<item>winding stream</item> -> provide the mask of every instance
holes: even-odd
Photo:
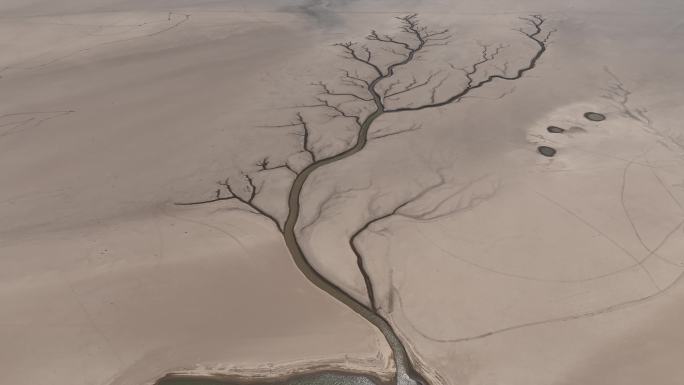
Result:
[[[284,240],[295,264],[309,281],[353,310],[381,331],[392,350],[396,371],[394,385],[425,385],[429,383],[415,370],[402,343],[386,319],[377,313],[373,305],[374,297],[372,283],[368,277],[360,257],[358,261],[360,273],[363,274],[370,305],[363,304],[316,271],[306,257],[296,236],[296,229],[301,209],[302,190],[311,174],[322,167],[345,159],[363,150],[368,142],[368,133],[373,122],[383,114],[436,108],[460,101],[470,93],[497,80],[515,81],[534,68],[547,48],[547,42],[554,30],[542,34],[542,26],[546,20],[540,15],[532,15],[528,18],[521,18],[534,28],[527,32],[520,30],[537,47],[526,64],[511,73],[488,74],[479,81],[473,77],[479,70],[478,66],[493,60],[498,52],[488,54],[487,47],[483,48],[482,58],[465,71],[466,83],[463,89],[440,101],[435,100],[436,87],[430,102],[426,104],[385,109],[382,98],[376,89],[379,83],[393,76],[396,69],[413,61],[417,52],[435,41],[440,44],[443,38],[439,36],[449,31],[430,31],[418,24],[416,13],[403,18],[403,31],[414,34],[418,45],[382,39],[376,35],[370,35],[381,41],[402,46],[407,50],[405,59],[389,64],[385,72],[371,62],[370,50],[367,59],[360,58],[352,47],[352,43],[340,44],[354,60],[365,64],[374,70],[377,76],[370,82],[363,80],[372,99],[360,99],[374,102],[375,110],[364,118],[348,115],[336,109],[340,116],[354,118],[359,128],[355,144],[336,155],[319,159],[308,149],[305,138],[304,149],[312,154],[312,162],[296,174],[288,195],[288,213],[281,230],[279,222],[259,208],[252,205],[257,211],[272,220],[282,232]],[[289,378],[255,381],[249,383],[308,385],[333,385],[344,384],[367,385],[381,383],[361,374],[323,371]],[[189,378],[170,375],[159,380],[156,385],[208,385],[247,382],[215,378]],[[214,200],[192,203],[197,204],[226,199],[218,195]],[[244,203],[250,203],[256,190],[252,190],[250,201],[235,197]],[[303,125],[305,137],[308,133],[306,125]]]
[[[294,261],[299,270],[315,285],[343,303],[377,327],[383,334],[392,350],[396,367],[396,385],[406,385],[420,383],[424,384],[427,382],[413,368],[405,349],[402,343],[387,321],[370,308],[352,297],[320,274],[313,268],[305,256],[295,234],[295,229],[300,213],[300,198],[303,187],[309,176],[319,168],[351,156],[360,151],[366,146],[368,140],[367,135],[369,129],[374,120],[384,113],[378,96],[378,109],[364,120],[359,131],[357,142],[353,147],[335,156],[312,163],[296,176],[288,197],[289,211],[283,230],[284,239]]]
[[[394,385],[410,385],[427,384],[424,378],[414,369],[403,344],[387,321],[368,306],[357,300],[316,271],[307,259],[298,241],[295,230],[300,214],[301,209],[300,205],[302,190],[310,175],[321,167],[346,159],[364,149],[368,142],[368,132],[373,122],[385,112],[380,96],[375,90],[375,85],[379,82],[392,74],[391,69],[387,75],[379,77],[369,85],[376,107],[375,111],[366,117],[360,124],[356,142],[354,146],[334,156],[313,161],[296,176],[288,195],[288,214],[283,227],[283,238],[296,266],[309,281],[347,306],[367,320],[381,331],[392,350],[396,371]],[[375,382],[362,375],[350,373],[338,373],[333,376],[315,373],[301,378],[307,384],[324,385],[347,384],[369,385]],[[216,379],[167,376],[158,381],[155,385],[207,385],[231,383],[236,382]],[[367,282],[367,290],[372,296],[372,288]],[[290,380],[286,379],[278,383],[284,383],[291,384]]]

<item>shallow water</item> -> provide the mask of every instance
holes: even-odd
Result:
[[[586,112],[584,115],[585,118],[591,121],[593,121],[597,122],[602,121],[606,119],[606,116],[600,113],[594,112]]]
[[[540,146],[537,148],[539,153],[547,157],[551,157],[555,156],[557,151],[554,148],[546,146]]]
[[[256,380],[246,380],[234,378],[174,376],[166,376],[155,383],[155,385],[379,385],[384,384],[379,380],[363,375],[349,373],[335,372],[322,372],[291,377],[282,379]]]

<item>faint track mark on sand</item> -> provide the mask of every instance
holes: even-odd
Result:
[[[56,111],[45,111],[25,112],[11,113],[0,115],[0,137],[2,137],[18,133],[24,130],[38,127],[47,121],[74,113],[74,110],[58,110]],[[2,119],[12,119],[17,118],[18,120],[2,123]]]
[[[227,236],[235,242],[243,251],[248,257],[252,257],[248,247],[241,242],[236,236],[218,226],[210,224],[205,222],[171,214],[166,211],[162,206],[160,211],[164,216],[186,222],[206,227],[223,234]]]
[[[486,338],[495,335],[512,331],[529,327],[545,325],[589,318],[611,313],[621,310],[628,309],[655,299],[665,294],[680,282],[684,276],[684,272],[680,272],[677,276],[669,285],[651,294],[632,300],[622,302],[595,310],[568,316],[547,319],[539,321],[529,322],[494,330],[481,334],[457,338],[441,338],[432,336],[418,328],[412,320],[406,315],[401,296],[398,289],[394,288],[395,293],[393,297],[397,299],[399,303],[399,308],[402,316],[413,330],[422,337],[433,342],[440,343],[457,343],[471,341]]]
[[[92,50],[106,46],[123,43],[140,39],[148,38],[156,36],[177,28],[184,24],[190,20],[191,14],[180,14],[172,12],[169,12],[167,20],[171,24],[163,29],[138,36],[103,42],[56,57],[43,63],[32,66],[22,67],[8,66],[2,69],[0,72],[16,68],[16,69],[29,70],[41,69],[74,56],[86,53]],[[172,21],[172,15],[176,15],[182,18],[178,21]],[[150,23],[146,22],[138,25],[138,28]],[[45,54],[40,54],[33,58],[37,58]]]

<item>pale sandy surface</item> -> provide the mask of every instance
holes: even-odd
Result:
[[[186,22],[185,11],[169,14],[168,7],[140,10],[130,4],[114,11],[82,2],[63,14],[49,3],[16,14],[42,15],[27,17],[2,12],[3,75],[0,139],[1,154],[0,257],[0,382],[4,384],[144,384],[170,371],[188,370],[211,372],[257,370],[263,375],[273,375],[314,364],[387,373],[389,354],[381,335],[359,317],[307,282],[292,264],[283,243],[269,224],[251,215],[218,211],[219,207],[178,210],[170,200],[197,196],[241,156],[235,150],[268,142],[250,134],[254,120],[248,115],[264,106],[263,87],[269,83],[269,73],[311,44],[300,31],[266,14],[217,13],[198,11]]]
[[[178,209],[170,201],[211,197],[214,181],[251,167],[258,158],[290,159],[299,138],[266,126],[291,122],[293,110],[284,108],[307,102],[313,91],[307,83],[328,78],[341,63],[330,43],[363,38],[368,29],[393,29],[392,16],[411,10],[421,12],[424,20],[456,31],[453,50],[438,49],[426,69],[444,60],[469,63],[478,52],[473,40],[516,42],[510,30],[519,15],[542,12],[558,30],[548,53],[532,73],[514,84],[499,84],[455,106],[380,119],[376,129],[423,123],[419,131],[370,143],[365,151],[316,175],[306,189],[300,236],[314,266],[360,300],[366,293],[347,239],[368,214],[362,209],[379,196],[398,195],[427,183],[438,168],[447,170],[456,189],[474,181],[449,203],[459,212],[432,222],[390,218],[359,239],[381,306],[433,381],[451,384],[679,384],[682,377],[684,287],[677,282],[684,270],[684,151],[683,108],[684,8],[674,2],[514,2],[384,2],[152,1],[1,1],[0,96],[0,373],[1,383],[14,384],[142,384],[168,371],[252,369],[271,364],[288,368],[311,361],[387,372],[387,347],[368,323],[308,283],[295,268],[273,226],[256,217],[218,205]],[[262,198],[278,218],[285,214],[286,174],[274,175],[278,181]],[[333,127],[335,134],[318,137],[322,154],[343,147],[352,133]],[[627,103],[604,97],[615,80],[613,73],[630,93]],[[553,159],[541,157],[535,149],[542,144],[559,150]],[[590,122],[581,115],[591,110],[607,114],[604,122]],[[547,133],[548,124],[567,128],[564,134]],[[317,224],[303,227],[320,214]]]
[[[160,208],[138,216],[108,220],[94,225],[50,232],[2,244],[3,256],[15,258],[2,260],[2,332],[3,348],[0,352],[4,384],[33,384],[50,377],[54,383],[92,384],[96,383],[143,384],[170,371],[217,372],[246,372],[259,368],[262,375],[286,374],[296,362],[328,364],[334,367],[369,369],[386,366],[388,354],[380,350],[382,339],[358,317],[312,287],[291,264],[281,241],[269,235],[269,226],[248,216],[227,217],[213,209],[183,211]]]

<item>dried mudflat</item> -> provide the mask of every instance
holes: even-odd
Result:
[[[389,378],[389,351],[381,335],[361,318],[307,282],[296,269],[271,223],[222,204],[178,209],[170,202],[212,196],[214,182],[252,166],[257,157],[288,158],[300,137],[270,126],[291,122],[293,110],[281,108],[310,101],[309,83],[334,77],[340,61],[330,43],[362,39],[370,29],[392,31],[393,8],[365,1],[349,2],[346,9],[295,1],[285,7],[268,3],[166,1],[144,6],[128,1],[1,2],[3,42],[8,48],[0,63],[0,187],[0,374],[8,384],[147,384],[170,372],[193,374],[289,375],[313,368],[352,369]],[[680,337],[684,238],[682,135],[682,54],[681,5],[667,1],[651,7],[628,1],[617,10],[612,2],[517,2],[491,9],[485,5],[423,1],[402,4],[401,11],[415,9],[426,22],[457,29],[454,51],[434,49],[438,58],[422,62],[424,66],[444,60],[467,63],[480,52],[474,41],[513,43],[512,65],[522,52],[510,32],[519,14],[543,11],[558,30],[548,53],[533,74],[514,84],[499,84],[455,106],[379,120],[378,131],[422,122],[421,130],[372,142],[366,151],[320,173],[305,190],[301,239],[315,266],[338,285],[361,298],[365,293],[347,237],[366,217],[362,209],[379,196],[401,197],[435,180],[437,170],[447,169],[452,185],[437,200],[459,190],[443,209],[454,213],[438,220],[389,219],[359,238],[381,307],[426,375],[435,384],[508,384],[551,383],[680,385],[684,345]],[[274,189],[264,199],[276,213],[285,212],[281,191]],[[349,139],[343,126],[329,128],[344,133],[320,145],[339,149]],[[618,91],[617,82],[630,91],[627,104],[619,93],[604,98],[606,87]],[[559,149],[552,159],[539,155],[539,145]],[[549,125],[578,128],[557,135],[546,130]],[[605,113],[605,121],[587,120],[586,111]],[[343,197],[325,204],[337,190]],[[437,69],[415,67],[416,74]],[[302,227],[318,216],[317,225]]]

